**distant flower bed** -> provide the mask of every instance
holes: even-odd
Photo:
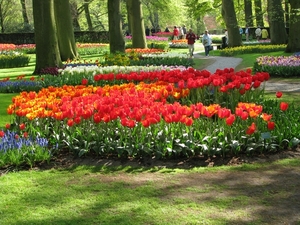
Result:
[[[165,37],[170,37],[174,34],[171,32],[158,32],[153,34],[154,36]]]
[[[172,40],[170,44],[169,45],[170,48],[186,48],[188,47],[187,40],[188,39],[180,39],[178,40]]]
[[[125,50],[126,53],[130,53],[143,54],[150,54],[161,53],[166,52],[162,49],[148,48],[143,49],[141,48],[129,48]]]
[[[156,41],[160,42],[161,41],[168,41],[168,38],[166,37],[152,36],[146,36],[147,43],[149,41],[155,42]],[[132,40],[132,36],[126,36],[125,39],[128,40]]]
[[[223,56],[234,56],[239,54],[258,53],[262,53],[279,51],[283,51],[286,49],[286,45],[284,44],[280,45],[253,45],[243,46],[237,47],[227,48],[220,50],[220,55]]]
[[[187,44],[187,39],[180,39],[178,40],[173,40],[171,41],[173,45],[174,44],[181,44],[182,43]]]
[[[272,56],[265,56],[259,57],[257,58],[253,68],[254,71],[263,71],[268,72],[271,76],[290,77],[294,76],[299,77],[300,75],[300,56],[295,55],[293,56],[280,56],[276,57]]]

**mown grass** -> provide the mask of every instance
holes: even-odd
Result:
[[[7,114],[7,110],[8,106],[12,103],[12,98],[18,94],[16,93],[0,93],[0,103],[1,101],[0,108],[0,127],[6,126],[4,125],[12,122],[12,116]]]
[[[74,225],[107,224],[111,225],[152,224],[162,225],[200,224],[267,224],[275,220],[286,221],[292,216],[287,212],[285,216],[275,216],[266,219],[263,214],[265,208],[276,211],[284,207],[277,204],[278,199],[290,199],[292,194],[297,194],[297,187],[288,187],[284,184],[275,190],[268,188],[283,182],[284,178],[279,171],[288,170],[293,174],[299,173],[300,159],[286,159],[278,162],[234,167],[206,168],[194,168],[189,170],[177,169],[158,169],[154,171],[150,168],[141,171],[141,167],[137,168],[101,166],[75,166],[68,169],[56,169],[40,171],[26,171],[12,172],[0,177],[0,205],[1,225],[34,224],[53,225],[70,224]],[[261,175],[262,180],[267,171],[272,171],[272,179],[265,179],[261,185],[251,184],[245,177],[245,182],[229,181],[238,176],[250,176],[254,171]],[[255,193],[252,197],[249,193]]]

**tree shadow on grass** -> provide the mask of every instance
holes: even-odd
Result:
[[[212,170],[208,172],[196,170],[187,164],[185,171],[176,172],[175,161],[178,169],[185,162],[177,160],[156,168],[152,166],[142,168],[131,167],[123,162],[94,166],[81,164],[76,166],[47,171],[48,176],[33,176],[30,190],[24,189],[24,194],[16,196],[7,203],[7,208],[2,209],[1,214],[5,215],[3,225],[10,214],[14,217],[14,222],[10,224],[104,224],[229,224],[300,224],[300,173],[299,160],[295,159],[294,163],[267,163],[261,167],[243,170],[239,167],[232,167],[227,170]],[[13,207],[14,202],[25,206],[13,211],[8,208]],[[23,213],[32,214],[23,219]],[[207,165],[214,160],[205,160]],[[114,165],[114,169],[107,169]]]

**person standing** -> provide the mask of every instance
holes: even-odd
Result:
[[[224,33],[225,35],[226,40],[225,38],[226,42],[226,48],[228,45],[228,41],[229,39],[228,34],[228,30],[226,28]]]
[[[261,36],[262,34],[262,39],[265,40],[267,39],[269,35],[267,29],[265,28],[262,29],[262,33]]]
[[[185,25],[184,24],[182,29],[183,31],[183,39],[186,39],[187,30]]]
[[[150,28],[147,26],[146,25],[145,34],[146,36],[150,36]]]
[[[178,30],[177,26],[174,26],[173,33],[173,40],[178,40],[179,32],[179,28]]]
[[[246,37],[246,41],[249,42],[249,35],[250,31],[248,25],[246,25],[245,32]]]
[[[193,57],[194,49],[194,44],[196,39],[196,35],[192,32],[192,29],[189,29],[189,31],[186,35],[187,43],[188,41],[188,46],[190,57]]]
[[[259,41],[262,33],[260,26],[259,25],[255,31],[255,33],[257,41]]]
[[[205,51],[205,55],[208,56],[209,56],[210,47],[212,43],[212,41],[210,35],[209,36],[208,30],[206,30],[202,38],[202,43],[204,47]]]

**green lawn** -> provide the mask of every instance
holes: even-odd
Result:
[[[299,193],[300,180],[295,178],[300,172],[300,159],[290,159],[268,164],[257,164],[234,167],[204,168],[181,169],[130,167],[119,166],[115,167],[105,166],[103,162],[99,162],[100,166],[75,166],[69,169],[36,170],[13,172],[0,176],[0,207],[1,225],[89,225],[93,224],[110,225],[134,225],[138,224],[165,225],[200,224],[216,225],[237,224],[278,224],[278,220],[284,224],[291,222],[299,225],[300,219],[293,214],[298,204],[296,197]],[[282,171],[290,171],[287,175],[283,177]],[[294,180],[292,185],[286,179]],[[113,163],[106,160],[106,164]],[[285,214],[280,213],[283,209]]]

